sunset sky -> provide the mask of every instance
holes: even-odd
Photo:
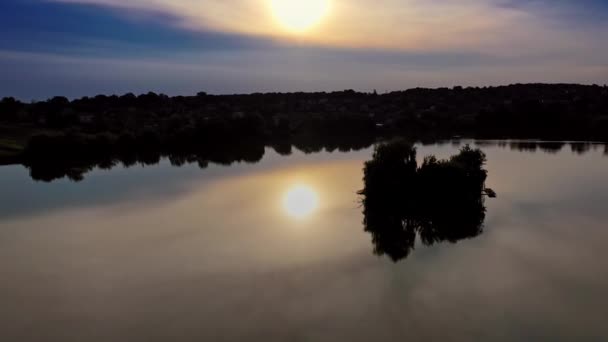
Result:
[[[141,93],[149,91],[187,95],[202,91],[213,93],[338,90],[344,89],[389,91],[419,86],[494,85],[521,82],[568,82],[605,84],[608,79],[608,0],[306,0],[28,0],[1,0],[0,5],[0,97],[13,96],[26,100],[62,95],[73,97],[99,94]]]

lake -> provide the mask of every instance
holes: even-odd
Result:
[[[253,164],[213,165],[201,170],[195,163],[174,168],[166,159],[153,166],[93,170],[79,183],[65,179],[47,183],[33,181],[24,166],[0,167],[0,341],[299,341],[500,340],[595,341],[608,339],[608,148],[598,144],[538,144],[526,142],[468,141],[487,154],[488,185],[499,197],[485,200],[486,211],[482,234],[475,237],[427,246],[418,241],[408,257],[395,261],[385,255],[375,255],[371,235],[364,230],[361,196],[364,162],[372,157],[373,147],[357,151],[305,154],[296,150],[289,156],[282,156],[268,148],[261,162]],[[465,141],[418,145],[418,159],[431,154],[441,158],[456,154]]]

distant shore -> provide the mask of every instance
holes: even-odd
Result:
[[[509,86],[478,88],[462,88],[414,89],[383,94],[357,92],[350,90],[328,93],[278,93],[239,95],[210,95],[202,92],[194,96],[169,96],[152,93],[142,95],[100,96],[70,100],[64,97],[55,97],[46,101],[26,103],[7,97],[0,101],[0,164],[83,164],[83,161],[121,159],[134,155],[208,155],[217,158],[248,146],[299,146],[308,151],[315,151],[326,146],[344,148],[370,145],[375,141],[401,136],[413,141],[463,137],[483,139],[525,139],[563,141],[608,141],[608,86],[562,84],[518,84]]]

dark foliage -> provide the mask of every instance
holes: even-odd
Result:
[[[252,161],[259,157],[265,146],[270,146],[282,154],[289,153],[292,146],[308,153],[367,147],[378,140],[399,136],[413,140],[432,141],[458,136],[498,139],[504,138],[589,141],[593,140],[608,141],[608,88],[599,86],[530,84],[488,88],[416,89],[384,94],[355,92],[351,90],[329,93],[279,93],[218,96],[200,93],[195,96],[169,96],[152,93],[140,95],[107,96],[103,95],[72,100],[62,97],[26,104],[12,98],[0,100],[0,141],[19,141],[19,146],[28,146],[22,151],[6,148],[0,156],[0,164],[19,162],[30,166],[54,168],[60,166],[86,165],[85,170],[93,164],[111,165],[106,160],[116,160],[152,162],[162,156],[171,156],[176,163],[197,159],[211,159],[223,164],[238,160]],[[514,148],[532,151],[539,148],[546,152],[559,151],[562,146],[533,143],[515,143]],[[572,145],[573,152],[584,153],[587,145]],[[24,133],[20,136],[4,137],[10,131]],[[239,153],[246,153],[246,158],[239,158]]]
[[[204,140],[200,141],[196,138],[178,134],[169,140],[157,135],[152,131],[147,131],[139,135],[125,133],[118,136],[109,134],[99,135],[87,135],[71,132],[55,135],[36,135],[32,137],[22,156],[22,162],[30,171],[31,177],[35,180],[48,182],[66,177],[74,181],[81,181],[87,173],[95,168],[108,169],[118,165],[129,167],[135,165],[151,165],[159,163],[162,158],[167,158],[174,167],[195,163],[202,169],[207,168],[208,164],[229,165],[236,163],[257,163],[264,157],[267,142],[256,137],[233,139],[228,136],[216,136],[215,140]],[[323,149],[330,152],[336,149],[336,144],[332,142],[324,144],[320,141],[310,138],[310,142],[301,140],[297,148],[306,153]],[[364,138],[363,140],[345,140],[340,142],[338,148],[345,152],[369,147],[373,142]],[[286,140],[269,143],[273,149],[282,155],[292,154],[292,144]]]
[[[460,240],[475,237],[482,233],[485,216],[484,195],[495,196],[493,191],[485,188],[487,172],[483,167],[486,161],[484,153],[466,146],[461,149],[460,153],[447,160],[438,160],[433,156],[426,157],[422,165],[418,166],[415,149],[409,144],[401,141],[377,145],[372,160],[366,162],[364,169],[364,180],[365,188],[359,192],[363,197],[365,231],[371,233],[376,255],[387,255],[394,261],[398,261],[408,256],[414,247],[417,235],[426,246],[445,241],[454,243]]]
[[[531,138],[547,140],[608,140],[608,87],[561,84],[521,84],[501,87],[418,89],[381,94],[347,91],[328,93],[278,93],[218,96],[201,93],[195,96],[183,96],[171,97],[161,94],[150,93],[138,96],[132,95],[87,97],[70,101],[64,97],[57,97],[44,101],[26,104],[11,98],[0,100],[0,121],[41,126],[62,130],[76,127],[79,132],[95,134],[107,131],[117,134],[123,131],[136,132],[149,128],[160,131],[179,129],[191,129],[212,120],[218,125],[242,125],[234,130],[269,134],[273,137],[289,137],[295,134],[340,135],[345,136],[367,132],[373,134],[419,134],[439,136],[463,135],[492,138]]]

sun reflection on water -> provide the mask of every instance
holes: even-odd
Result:
[[[319,200],[317,192],[309,186],[300,184],[290,187],[283,197],[283,208],[288,215],[296,219],[303,219],[312,215],[317,209],[319,205]]]

